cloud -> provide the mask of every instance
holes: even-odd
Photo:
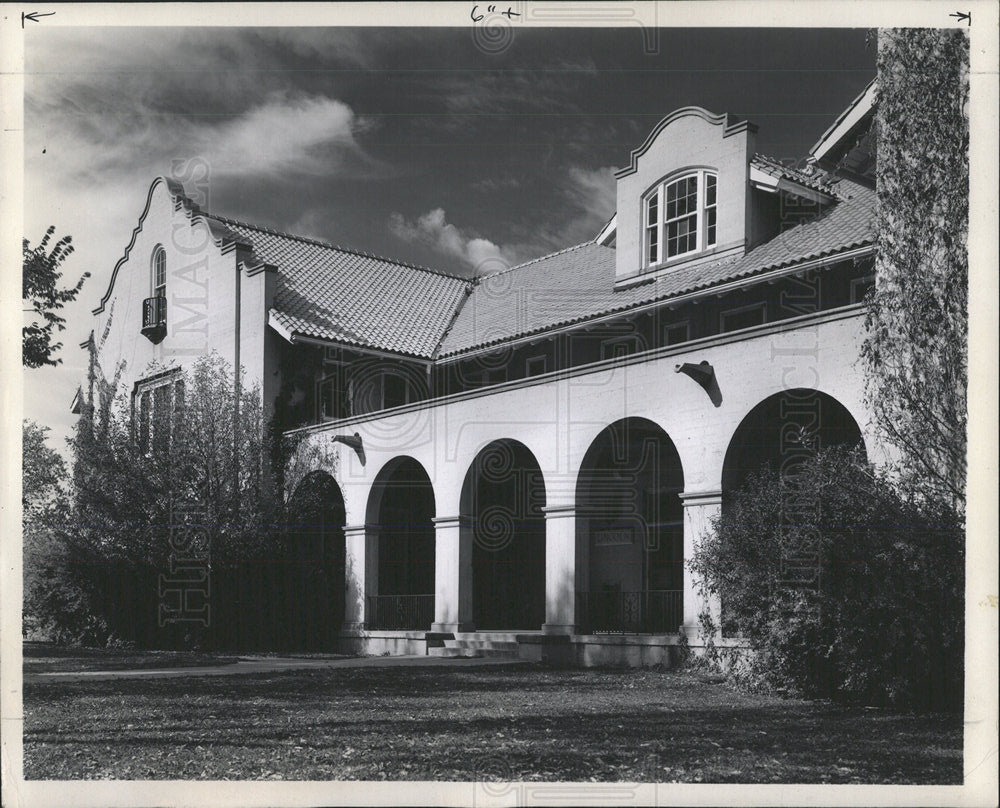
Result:
[[[557,60],[543,68],[516,68],[470,73],[458,73],[441,76],[435,83],[447,110],[456,115],[493,115],[500,111],[507,113],[558,110],[563,113],[580,112],[581,108],[574,98],[579,97],[572,91],[592,82],[598,71],[592,59],[580,60]]]
[[[605,222],[616,209],[617,184],[614,174],[616,169],[612,167],[604,167],[592,169],[572,165],[567,172],[568,181],[564,186],[565,195],[582,210],[590,212],[598,219]]]
[[[440,253],[463,261],[478,274],[485,274],[511,266],[514,260],[498,246],[485,238],[468,235],[456,226],[446,221],[446,212],[441,208],[437,208],[422,215],[412,222],[407,221],[403,215],[397,212],[391,214],[389,220],[390,231],[402,241],[423,243]]]
[[[354,135],[365,128],[349,106],[336,99],[304,96],[273,96],[264,103],[249,110],[232,121],[216,126],[195,127],[186,138],[194,154],[203,154],[215,171],[230,176],[289,173],[316,175],[338,174],[355,176],[381,172],[385,167],[367,154]]]
[[[297,94],[274,94],[238,114],[219,118],[185,118],[144,110],[133,116],[74,117],[71,112],[51,114],[28,131],[28,170],[45,148],[50,169],[56,162],[63,181],[71,178],[81,182],[98,175],[102,181],[133,169],[165,170],[175,158],[199,158],[207,162],[213,175],[232,178],[294,175],[356,177],[383,176],[391,172],[385,164],[369,155],[356,138],[368,126],[367,122],[358,118],[350,107],[337,99]]]
[[[494,193],[518,188],[522,185],[522,181],[518,178],[509,175],[500,177],[491,177],[478,180],[471,183],[470,187],[475,190],[482,193]]]
[[[531,258],[593,240],[614,213],[616,208],[617,187],[613,167],[592,168],[576,165],[570,165],[560,169],[548,182],[552,192],[545,197],[551,210],[560,214],[548,216],[541,215],[522,221],[507,249],[518,255]]]

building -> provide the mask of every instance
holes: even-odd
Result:
[[[471,280],[246,224],[200,209],[174,179],[155,179],[134,233],[95,314],[94,341],[104,370],[124,359],[139,419],[171,402],[171,372],[141,376],[150,361],[176,367],[211,349],[243,368],[296,448],[285,472],[286,494],[293,501],[306,487],[321,491],[327,507],[300,518],[321,530],[329,562],[344,573],[344,600],[329,603],[329,620],[342,625],[341,645],[368,653],[456,653],[472,648],[585,663],[667,664],[682,635],[692,647],[703,643],[698,615],[719,605],[703,598],[685,562],[733,489],[763,463],[780,464],[802,452],[802,434],[826,444],[864,442],[870,457],[881,451],[870,434],[858,358],[863,332],[862,297],[873,281],[874,139],[871,84],[831,126],[798,168],[757,154],[754,123],[690,106],[665,116],[617,173],[617,214],[592,241]],[[816,561],[806,548],[788,563],[789,574],[809,576]]]

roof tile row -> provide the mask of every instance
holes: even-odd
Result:
[[[875,193],[846,179],[837,184],[838,200],[816,219],[792,228],[738,258],[677,268],[648,283],[615,289],[615,249],[588,242],[473,281],[392,260],[364,254],[221,217],[213,217],[251,245],[257,257],[278,268],[278,286],[271,316],[291,333],[423,358],[451,356],[561,326],[643,305],[834,254],[871,243]],[[806,175],[796,181],[818,181]]]

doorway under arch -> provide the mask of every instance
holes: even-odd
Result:
[[[345,549],[344,532],[345,512],[343,496],[335,480],[327,472],[317,471],[306,476],[296,487],[286,506],[288,515],[285,554],[286,563],[278,568],[284,571],[287,594],[283,645],[306,650],[335,650],[344,615],[345,591]]]
[[[366,624],[369,629],[386,630],[430,630],[434,615],[435,567],[435,498],[431,480],[422,465],[412,457],[402,456],[389,461],[377,476],[369,497],[366,520],[378,533],[377,574],[376,594],[368,596],[366,604]]]
[[[680,495],[684,487],[683,471],[676,447],[665,431],[648,419],[633,417],[620,420],[604,428],[593,440],[582,461],[576,489],[577,515],[577,547],[586,560],[588,586],[585,592],[578,593],[577,617],[583,631],[602,632],[675,633],[683,622],[683,509]]]
[[[544,481],[538,461],[525,445],[512,438],[491,442],[479,452],[467,471],[462,490],[461,511],[472,532],[472,596],[473,620],[477,630],[539,629],[545,619],[545,520],[543,511],[546,501]]]

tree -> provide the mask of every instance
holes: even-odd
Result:
[[[888,441],[899,449],[898,480],[912,491],[952,502],[961,513],[965,504],[968,263],[967,253],[969,176],[967,103],[968,99],[969,41],[965,31],[957,29],[908,29],[879,31],[876,128],[878,133],[876,285],[867,310],[867,336],[862,352],[866,367],[866,392],[875,420]]]
[[[56,228],[51,225],[38,245],[32,249],[27,238],[23,239],[23,263],[22,296],[25,311],[33,315],[31,322],[22,328],[23,344],[23,365],[32,368],[62,363],[60,358],[52,358],[63,345],[53,341],[54,331],[65,331],[65,319],[55,313],[67,303],[75,300],[90,272],[84,272],[74,287],[59,289],[58,284],[62,274],[58,269],[74,250],[70,236],[64,236],[48,251],[48,245]]]
[[[66,466],[59,453],[47,445],[46,438],[49,428],[25,419],[22,426],[22,506],[25,514],[40,512],[64,494],[63,487],[66,481]]]
[[[198,358],[188,369],[172,371],[150,366],[143,377],[161,377],[164,381],[131,402],[113,379],[109,385],[98,380],[98,403],[86,402],[72,443],[75,456],[75,511],[81,530],[92,532],[94,541],[103,542],[105,556],[164,563],[170,551],[165,528],[182,513],[197,512],[200,532],[213,559],[241,558],[261,546],[264,515],[262,421],[261,397],[257,387],[236,386],[234,370],[216,353]],[[109,528],[116,523],[122,530]]]
[[[708,593],[723,596],[724,620],[740,634],[753,652],[735,674],[747,684],[767,688],[788,688],[811,695],[897,708],[957,708],[962,704],[964,644],[964,535],[958,514],[946,504],[901,496],[893,482],[870,467],[860,454],[837,447],[803,461],[792,474],[763,470],[739,489],[696,550],[690,565]],[[806,552],[815,557],[809,577],[782,561],[800,561]],[[792,517],[782,503],[796,502]]]
[[[60,560],[61,549],[57,533],[58,527],[67,523],[67,476],[65,463],[59,453],[47,445],[48,428],[25,419],[22,429],[22,540],[24,563],[24,598],[23,625],[26,634],[46,633],[55,623],[65,622],[66,616],[77,613],[79,607],[78,594],[71,583],[60,576],[59,572],[63,565]],[[60,615],[53,619],[48,615]]]
[[[264,494],[266,450],[262,443],[262,410],[259,389],[236,384],[235,371],[215,353],[198,358],[188,369],[149,368],[142,377],[158,379],[157,385],[133,401],[119,387],[120,367],[112,379],[103,379],[92,352],[90,381],[71,446],[74,454],[72,498],[53,556],[58,573],[73,582],[75,612],[54,614],[64,632],[94,643],[117,638],[152,646],[173,644],[179,630],[194,643],[212,627],[189,623],[174,630],[169,627],[178,602],[163,595],[164,579],[213,577],[203,590],[211,594],[213,611],[222,609],[224,596],[216,592],[217,577],[228,566],[254,561],[259,569],[275,548],[274,518]]]

